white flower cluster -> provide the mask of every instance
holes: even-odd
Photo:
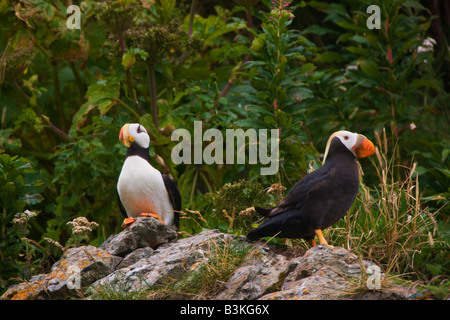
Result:
[[[436,44],[436,40],[430,37],[428,37],[423,41],[422,45],[417,48],[417,52],[419,53],[426,52],[432,52],[434,51],[434,47]]]
[[[98,227],[98,224],[95,222],[90,222],[84,217],[77,217],[71,221],[67,222],[67,225],[71,226],[73,234],[79,236],[84,236],[90,233],[94,229]]]
[[[18,224],[23,225],[27,223],[30,219],[37,216],[38,215],[34,212],[29,210],[25,210],[24,212],[17,213],[14,217],[13,221],[12,219],[13,224]]]
[[[64,248],[59,242],[47,237],[44,237],[44,239],[50,246],[54,248],[58,248],[64,251]]]

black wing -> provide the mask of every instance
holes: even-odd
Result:
[[[117,199],[120,210],[122,214],[125,218],[129,218],[128,217],[127,213],[122,203],[118,192],[117,193]]]
[[[169,195],[170,200],[175,211],[174,212],[174,223],[177,228],[179,227],[179,212],[181,209],[181,196],[176,183],[172,178],[165,174],[162,174],[162,176],[164,183]]]
[[[247,233],[247,240],[253,241],[265,237],[273,237],[275,236],[283,238],[297,238],[310,237],[308,227],[308,222],[305,223],[301,210],[297,209],[293,209],[282,212],[282,214],[278,214],[272,217],[264,222],[256,228]]]
[[[323,188],[326,187],[326,181],[331,178],[335,173],[334,167],[330,162],[319,169],[307,175],[297,182],[284,199],[274,208],[268,213],[264,215],[267,219],[273,216],[291,209],[300,209],[303,205],[307,198],[317,194],[321,194]]]

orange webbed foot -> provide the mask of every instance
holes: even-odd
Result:
[[[159,215],[155,213],[142,213],[137,217],[152,217],[160,221],[164,224],[165,224],[165,223]]]
[[[131,217],[127,218],[125,218],[122,224],[122,227],[125,228],[129,226],[135,222],[135,218]]]

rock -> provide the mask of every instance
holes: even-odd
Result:
[[[213,230],[205,231],[191,237],[177,240],[175,232],[166,228],[164,224],[152,218],[139,218],[134,224],[117,235],[112,236],[99,247],[85,246],[67,250],[61,259],[51,267],[51,273],[34,276],[28,281],[10,287],[0,299],[64,299],[79,296],[77,288],[86,289],[82,294],[115,292],[138,293],[151,287],[166,286],[168,280],[173,281],[187,274],[183,281],[187,282],[196,277],[189,277],[205,263],[208,263],[215,248],[224,243],[231,250],[236,244],[250,246],[249,252],[242,262],[225,282],[220,283],[221,287],[217,294],[207,298],[226,300],[266,300],[275,299],[279,300],[334,299],[413,299],[421,296],[416,291],[399,285],[395,285],[384,279],[382,273],[372,273],[379,268],[375,264],[361,259],[343,248],[319,245],[306,251],[283,251],[267,245],[262,246],[248,243],[243,238]],[[381,284],[381,288],[368,290],[369,278],[375,279],[375,284]],[[151,297],[165,297],[157,294]]]
[[[110,236],[99,248],[108,251],[110,254],[123,257],[127,254],[137,249],[142,248],[149,247],[154,249],[161,245],[161,244],[173,241],[177,239],[177,232],[166,227],[163,223],[156,219],[149,217],[139,217],[133,224],[118,234]]]
[[[245,260],[242,266],[238,268],[226,283],[224,288],[214,299],[227,300],[231,299],[236,300],[249,300],[256,299],[266,293],[274,291],[280,287],[288,269],[289,260],[282,255],[276,254],[271,251],[263,250],[254,251],[249,254]]]
[[[23,300],[28,300],[52,298],[65,298],[71,295],[76,297],[77,293],[76,289],[80,289],[86,285],[114,271],[116,267],[120,262],[122,258],[114,256],[104,250],[91,246],[84,246],[76,248],[68,249],[57,263],[53,265],[50,273],[33,276],[28,282],[24,282],[10,287],[3,295],[0,299]]]
[[[120,287],[121,290],[134,291],[157,284],[161,284],[168,279],[177,279],[183,274],[190,271],[203,261],[207,261],[211,246],[220,241],[234,236],[227,234],[223,234],[216,230],[204,231],[190,238],[181,239],[176,242],[165,243],[156,249],[151,256],[142,258],[135,263],[126,267],[117,270],[106,277],[95,282],[92,286],[93,291],[100,290],[103,285],[109,288]]]
[[[308,250],[305,255],[291,260],[287,270],[288,274],[285,279],[279,291],[270,293],[261,297],[260,300],[306,300],[355,299],[369,299],[379,297],[389,297],[389,299],[406,299],[405,290],[398,289],[398,286],[389,285],[381,291],[373,291],[368,289],[367,284],[367,278],[362,277],[370,267],[378,268],[374,263],[360,259],[355,255],[340,247],[333,248],[328,246],[319,245]],[[384,274],[380,273],[380,277],[379,282],[382,283]]]
[[[122,261],[117,267],[117,269],[121,269],[122,268],[127,267],[135,263],[141,259],[147,258],[152,255],[153,255],[154,251],[153,249],[149,247],[144,247],[146,248],[141,248],[137,249],[130,253],[126,255],[124,259]]]

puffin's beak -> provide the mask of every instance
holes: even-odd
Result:
[[[125,124],[121,129],[119,135],[119,139],[126,147],[130,147],[131,143],[134,139],[129,133],[129,124]],[[129,138],[132,138],[132,141],[131,139]]]
[[[362,135],[358,135],[357,142],[353,148],[353,149],[355,153],[358,158],[362,158],[370,156],[374,154],[374,146],[372,142],[364,136]]]

